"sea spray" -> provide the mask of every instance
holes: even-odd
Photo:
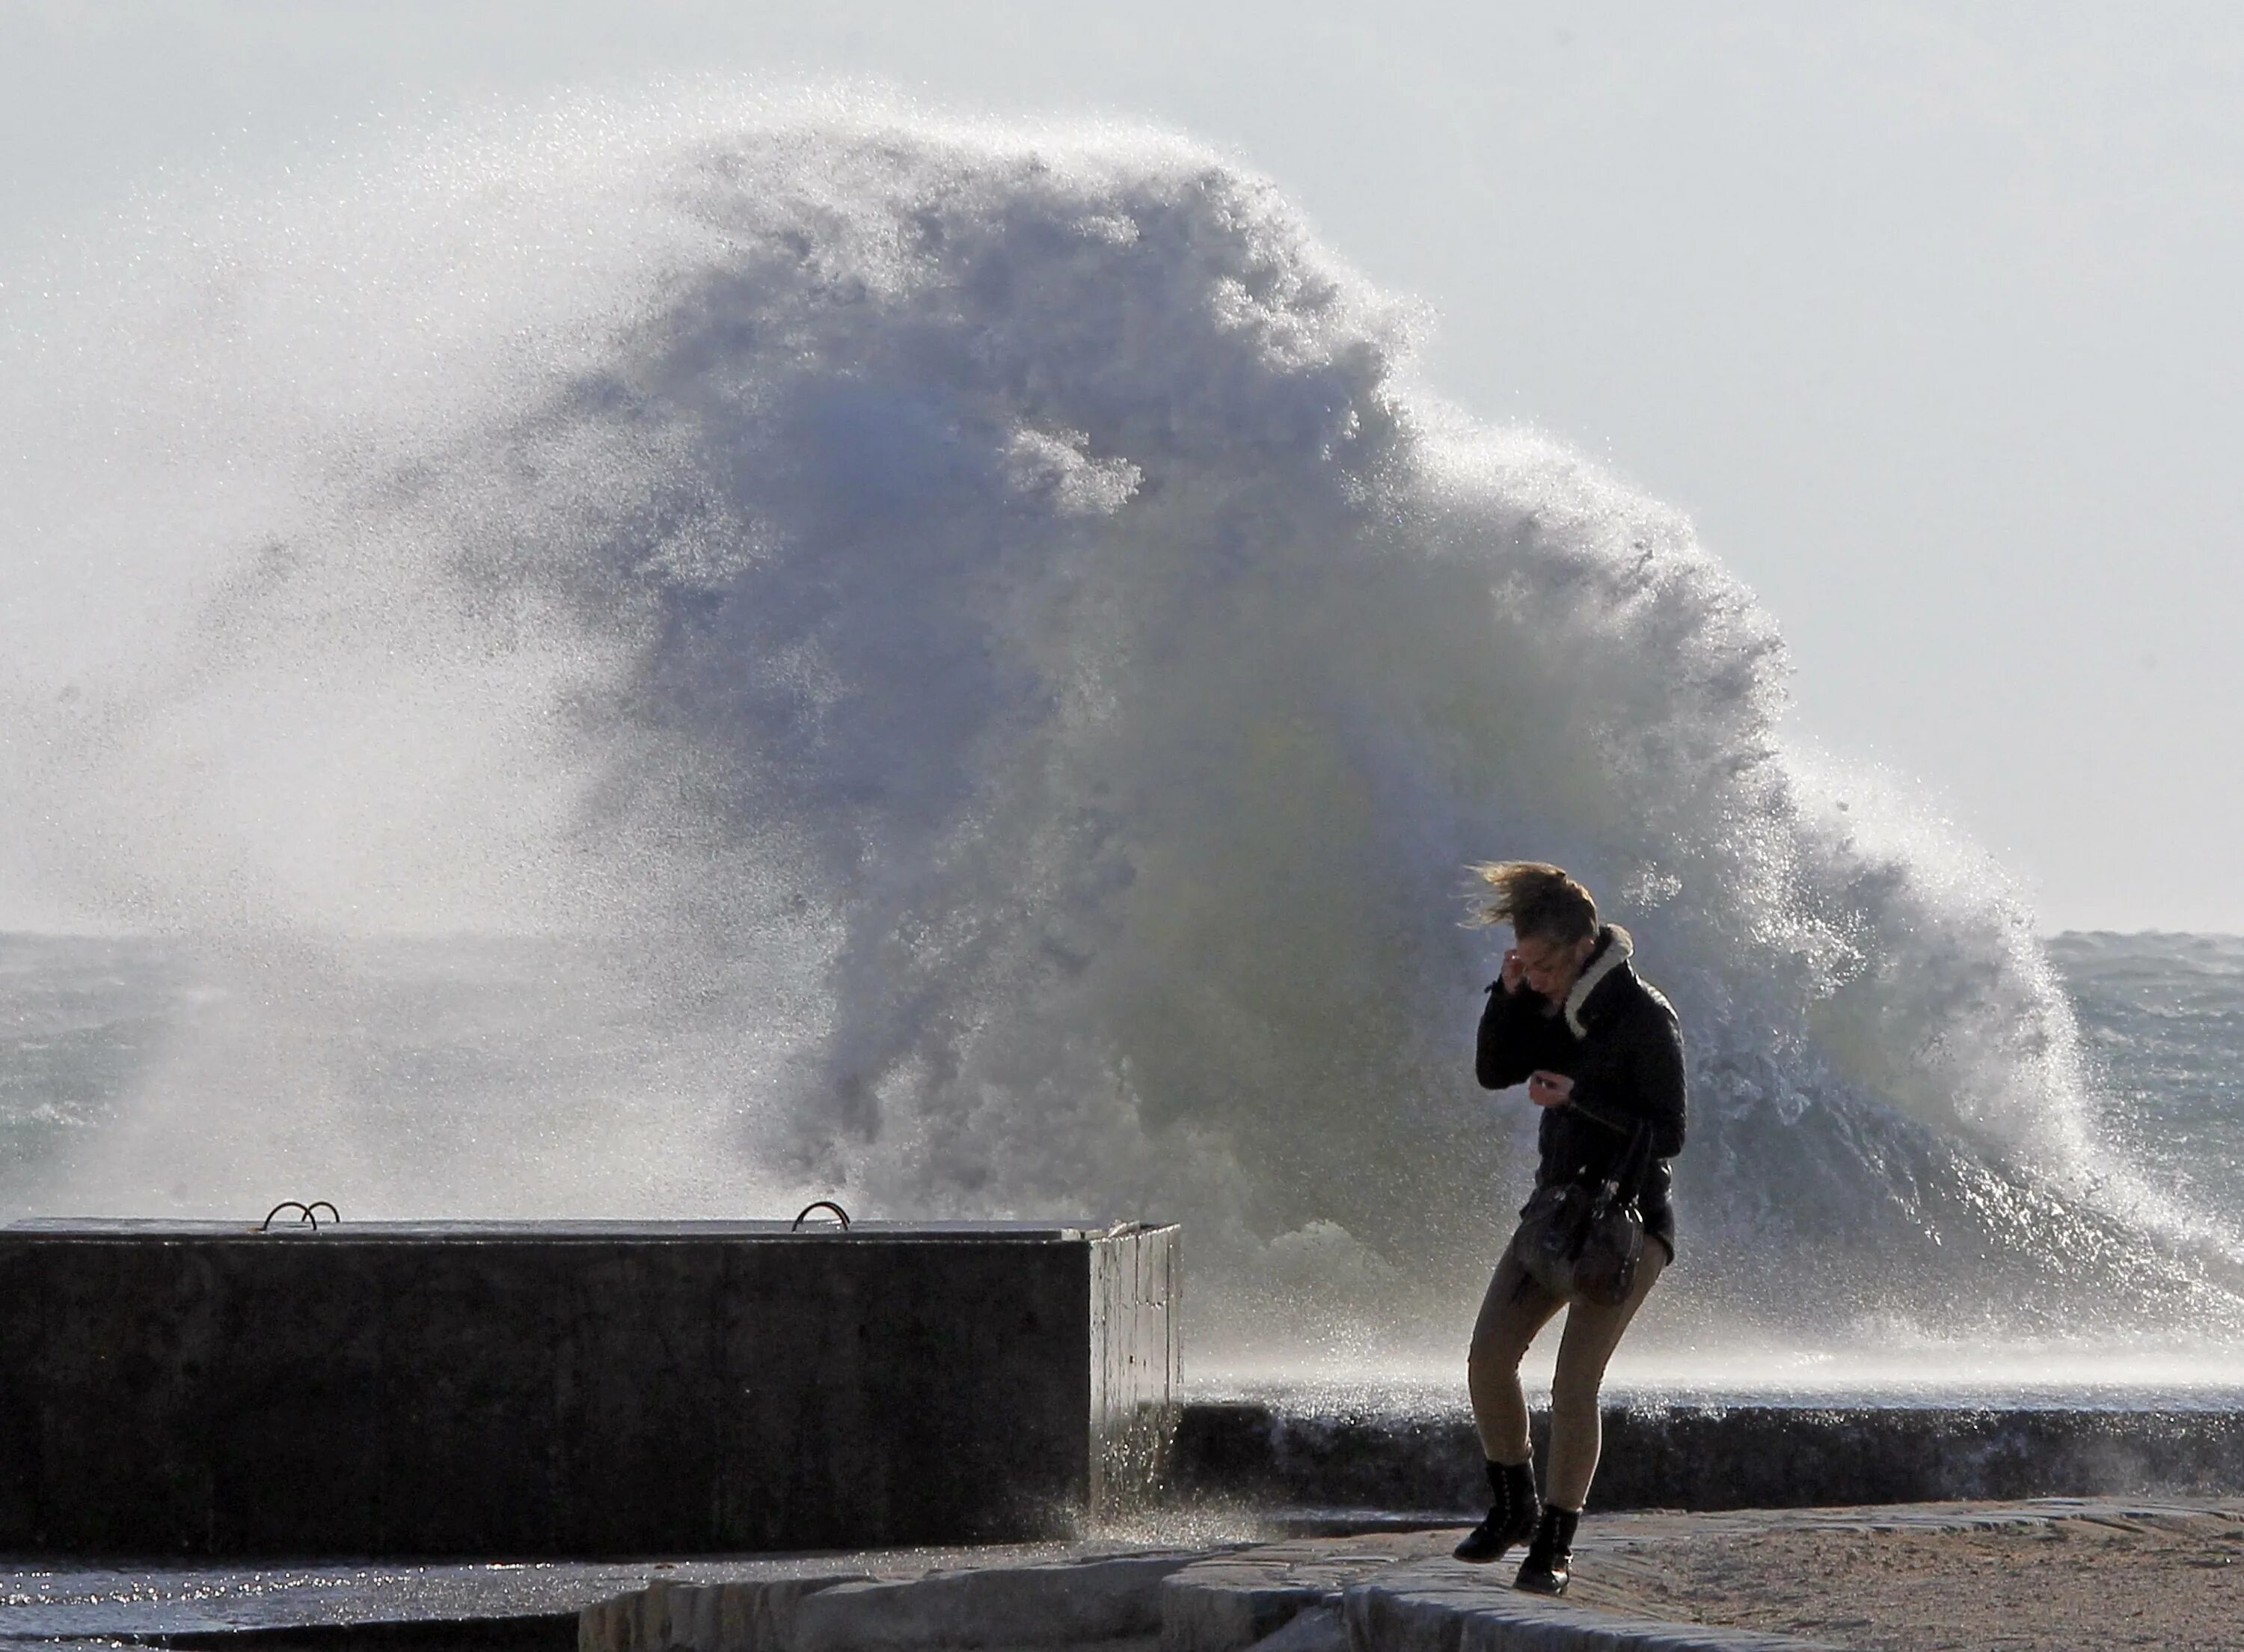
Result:
[[[1498,854],[1559,860],[1603,894],[1689,1030],[1694,1117],[1677,1179],[1683,1259],[1649,1318],[1653,1338],[1976,1337],[2094,1333],[2234,1338],[2242,1317],[2191,1228],[2099,1141],[2071,1017],[2006,880],[1888,783],[1801,759],[1779,734],[1786,664],[1773,623],[1678,517],[1544,438],[1476,425],[1413,382],[1416,320],[1322,248],[1271,185],[1179,139],[1119,131],[958,125],[852,99],[771,104],[719,92],[490,119],[268,194],[174,210],[11,306],[1,769],[16,876],[116,926],[176,936],[208,993],[113,1111],[16,1183],[36,1207],[236,1210],[311,1185],[369,1213],[769,1213],[818,1192],[884,1214],[1161,1215],[1187,1224],[1199,1345],[1361,1351],[1454,1341],[1531,1165],[1531,1109],[1472,1087],[1467,1054],[1493,951],[1460,925],[1463,866]],[[401,947],[479,1008],[401,987]]]

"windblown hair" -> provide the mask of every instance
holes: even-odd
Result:
[[[1491,899],[1476,897],[1471,922],[1481,925],[1509,924],[1517,938],[1534,936],[1565,944],[1597,935],[1599,927],[1599,909],[1588,889],[1559,867],[1542,862],[1507,861],[1474,865],[1470,870],[1496,892]]]

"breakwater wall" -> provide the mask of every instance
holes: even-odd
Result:
[[[525,1555],[729,1552],[1028,1539],[1065,1531],[1087,1509],[1128,1509],[1160,1484],[1177,1374],[1175,1229],[994,1224],[805,1228],[757,1223],[333,1224],[324,1226],[78,1221],[0,1224],[0,1550],[90,1555]]]
[[[2216,1494],[2244,1491],[2244,1409],[1929,1406],[1676,1405],[1609,1406],[1604,1415],[1605,1448],[1592,1501],[1599,1508],[1723,1509],[2144,1494]],[[1464,1514],[1487,1504],[1481,1453],[1469,1417],[1462,1413],[1423,1414],[1290,1409],[1281,1400],[1196,1401],[1183,1408],[1173,1455],[1179,1493],[1274,1507]],[[1547,1460],[1547,1413],[1532,1422],[1538,1461]]]

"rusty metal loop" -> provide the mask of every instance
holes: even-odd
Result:
[[[794,1217],[790,1231],[800,1231],[813,1212],[821,1210],[830,1210],[838,1218],[842,1231],[846,1233],[851,1228],[851,1221],[847,1212],[835,1201],[821,1199],[808,1205]]]

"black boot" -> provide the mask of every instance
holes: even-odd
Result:
[[[1546,1506],[1528,1552],[1515,1579],[1515,1588],[1554,1596],[1563,1595],[1569,1581],[1572,1545],[1579,1518],[1579,1513]]]
[[[1535,1533],[1539,1508],[1531,1463],[1503,1466],[1490,1461],[1485,1464],[1493,1501],[1488,1516],[1452,1550],[1457,1560],[1484,1564],[1500,1559],[1513,1545],[1525,1541]]]

